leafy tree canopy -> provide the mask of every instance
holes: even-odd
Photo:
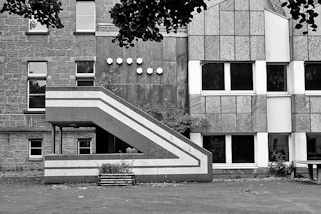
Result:
[[[163,37],[160,31],[160,25],[168,32],[177,32],[178,28],[187,26],[192,20],[195,9],[199,14],[202,10],[206,10],[206,0],[121,0],[114,5],[110,12],[113,23],[119,28],[119,32],[114,41],[120,45],[125,47],[134,46],[135,41],[140,39],[144,41],[161,41]],[[63,25],[59,16],[62,9],[62,0],[5,0],[3,7],[0,12],[7,12],[27,18],[34,18],[42,24],[56,28],[62,28]],[[293,19],[298,21],[296,28],[302,28],[303,24],[307,24],[315,31],[317,27],[315,23],[315,19],[318,15],[315,9],[316,5],[321,3],[321,0],[283,0],[282,7],[287,7]]]

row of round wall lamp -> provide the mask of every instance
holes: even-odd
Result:
[[[108,65],[112,65],[114,63],[114,59],[112,58],[106,58],[106,61]],[[116,63],[119,65],[123,64],[123,59],[119,57],[116,59]],[[127,64],[130,65],[134,62],[133,58],[127,58],[126,61]],[[137,58],[136,61],[137,64],[140,65],[143,63],[143,59],[141,58]]]
[[[148,75],[152,75],[154,73],[154,69],[150,67],[148,68],[147,68],[146,72]],[[162,75],[163,73],[163,69],[160,67],[158,67],[155,72],[157,73],[155,74]],[[143,70],[140,66],[139,69],[138,67],[136,71],[139,75],[143,74]]]

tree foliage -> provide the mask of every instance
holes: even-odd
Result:
[[[42,24],[48,27],[58,28],[62,28],[64,27],[59,16],[62,9],[62,2],[59,0],[6,0],[3,5],[2,10],[1,8],[0,13],[7,12],[10,14],[15,14],[25,18],[33,18]]]
[[[176,32],[180,27],[184,27],[192,21],[194,11],[200,12],[206,9],[206,0],[120,0],[120,2],[115,4],[110,11],[113,22],[119,29],[117,36],[113,40],[121,46],[132,47],[137,40],[149,41],[160,41],[164,38],[161,33],[161,28],[163,28],[168,32]],[[0,12],[7,12],[27,18],[34,18],[42,24],[56,28],[62,28],[63,25],[59,16],[62,9],[62,0],[6,0]],[[318,27],[315,23],[315,19],[318,15],[315,9],[317,5],[321,3],[321,0],[283,0],[282,7],[287,7],[293,19],[298,21],[295,27],[300,29],[305,23],[315,31]]]

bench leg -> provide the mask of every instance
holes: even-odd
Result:
[[[317,166],[317,183],[320,184],[321,184],[321,166],[319,163]]]
[[[313,173],[313,165],[312,164],[308,164],[309,178],[312,180],[314,180]]]

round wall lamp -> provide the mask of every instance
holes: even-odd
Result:
[[[127,64],[130,65],[133,63],[133,59],[131,58],[127,58]]]
[[[141,58],[137,58],[136,62],[137,62],[138,65],[141,65],[143,63],[143,59]]]
[[[148,68],[147,70],[147,74],[151,75],[152,73],[153,75],[153,68]]]
[[[137,68],[136,73],[137,71],[137,74],[141,75],[143,73],[143,69],[141,68]]]
[[[108,65],[111,65],[113,63],[113,59],[111,58],[107,58],[106,61]]]
[[[119,57],[116,59],[117,64],[120,65],[123,63],[123,59]]]
[[[162,75],[163,73],[163,69],[160,67],[159,66],[156,70],[156,72],[158,75]]]

